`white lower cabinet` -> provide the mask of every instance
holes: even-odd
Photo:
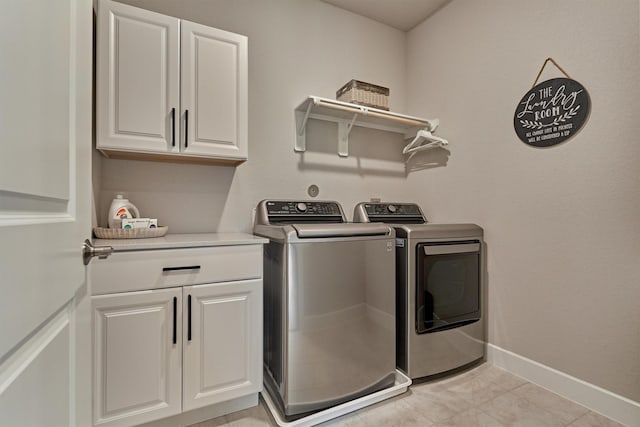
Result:
[[[166,289],[123,293],[93,297],[94,325],[94,424],[108,424],[114,426],[125,426],[141,423],[181,413],[181,359],[182,353],[181,330],[182,288]]]
[[[115,427],[137,425],[184,413],[199,408],[206,412],[217,404],[228,405],[235,401],[245,401],[262,390],[262,244],[208,248],[126,252],[114,253],[111,260],[97,261],[92,272],[95,293],[103,293],[92,296],[94,340],[93,417],[94,425]],[[184,285],[153,289],[158,286],[177,282]],[[109,280],[118,293],[106,293]],[[150,290],[138,290],[145,282]],[[124,268],[135,263],[136,269]],[[203,279],[212,283],[198,284]]]
[[[262,315],[262,280],[250,280],[250,281],[223,283],[183,287],[183,311],[190,315],[182,328],[185,338],[183,346],[183,410],[189,410],[255,393],[261,390],[262,382],[262,331],[254,326],[261,323]]]

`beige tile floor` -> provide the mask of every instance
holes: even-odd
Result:
[[[577,404],[489,364],[485,363],[468,371],[440,380],[412,385],[406,393],[322,424],[321,427],[408,426],[435,427],[550,427],[560,426],[583,427],[612,427],[621,425]],[[268,427],[277,426],[261,402],[257,407],[193,425],[192,427],[215,427],[222,426],[245,427]]]

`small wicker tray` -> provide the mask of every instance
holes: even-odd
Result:
[[[152,228],[117,229],[115,228],[109,228],[97,227],[93,230],[96,237],[103,239],[129,239],[146,238],[161,237],[167,234],[168,230],[167,225],[162,227]]]

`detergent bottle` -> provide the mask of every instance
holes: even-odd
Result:
[[[108,222],[109,228],[122,228],[122,218],[139,218],[140,216],[138,209],[128,199],[124,198],[124,194],[118,193],[110,206],[108,216]]]

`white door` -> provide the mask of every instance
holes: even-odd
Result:
[[[180,59],[179,55],[180,19],[107,0],[101,0],[98,5],[97,42],[97,109],[96,113],[97,127],[97,146],[101,149],[122,149],[131,151],[168,153],[179,151],[179,121]]]
[[[85,267],[82,262],[81,247],[84,239],[90,237],[91,139],[92,5],[90,0],[3,1],[0,23],[0,198],[0,426],[84,426],[90,424],[90,326]]]
[[[181,413],[181,375],[182,335],[181,330],[182,288],[164,289],[123,293],[92,297],[94,316],[94,425],[127,426],[143,423],[176,414]]]
[[[181,135],[184,153],[242,160],[247,159],[247,119],[248,115],[247,78],[247,37],[183,20],[181,24],[181,88],[182,122],[185,126]]]
[[[184,336],[183,357],[183,410],[185,411],[259,392],[262,387],[262,280],[252,280],[183,287],[184,320],[183,329]]]

